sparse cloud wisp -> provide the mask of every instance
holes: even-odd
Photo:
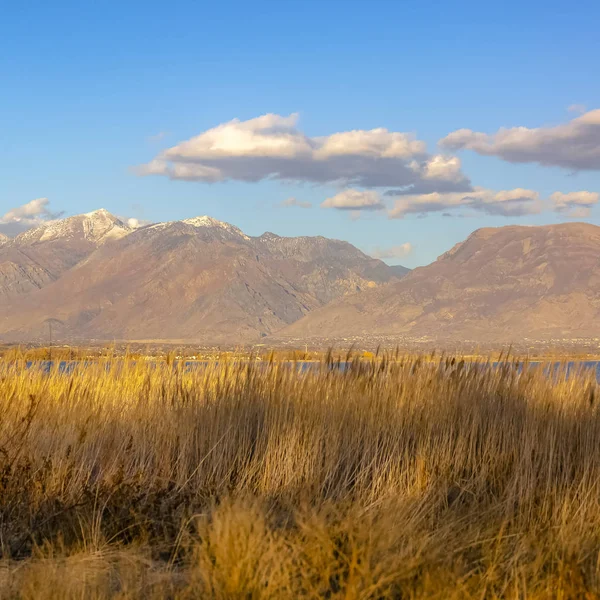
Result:
[[[403,258],[409,255],[413,252],[413,245],[409,242],[401,244],[386,248],[381,248],[377,247],[369,254],[372,256],[383,260],[386,259],[390,259]]]
[[[153,135],[151,135],[146,138],[148,143],[158,143],[162,141],[168,134],[168,132],[164,131],[159,131],[159,132]]]
[[[294,207],[303,208],[307,209],[312,207],[312,204],[310,202],[298,200],[296,197],[289,197],[281,202],[278,206],[285,207]]]

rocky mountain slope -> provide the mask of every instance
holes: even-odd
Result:
[[[122,238],[130,232],[130,228],[104,209],[47,223],[41,226],[27,231],[14,238],[0,237],[0,306],[38,289],[58,279],[63,273],[77,264],[106,242]]]
[[[21,296],[0,311],[0,338],[7,340],[42,339],[47,335],[47,319],[53,319],[55,337],[66,339],[175,339],[239,343],[273,333],[341,295],[375,287],[397,278],[394,270],[378,260],[370,258],[348,243],[319,237],[284,238],[269,233],[257,238],[249,237],[234,226],[206,217],[156,224],[129,231],[117,218],[102,213],[114,226],[100,226],[96,219],[91,226],[85,218],[75,216],[73,224],[65,221],[23,234],[10,243],[11,252],[22,252],[29,258],[34,247],[40,271],[32,271],[23,278],[34,291],[27,294],[23,283]],[[39,258],[43,244],[51,248],[52,270]]]
[[[432,340],[452,339],[509,342],[526,338],[538,339],[600,337],[600,227],[583,223],[567,223],[557,225],[534,227],[514,226],[480,229],[430,265],[416,269],[401,280],[371,291],[342,298],[312,313],[283,330],[280,336],[296,338],[346,338],[356,336],[391,335],[418,337],[425,336]]]

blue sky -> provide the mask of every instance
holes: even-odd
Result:
[[[398,2],[386,1],[186,2],[21,2],[3,7],[0,38],[0,215],[38,198],[48,198],[51,212],[80,213],[103,207],[117,214],[158,222],[206,214],[234,223],[253,236],[269,230],[282,235],[323,235],[347,240],[364,250],[389,255],[388,249],[410,243],[411,254],[392,256],[387,261],[412,266],[426,264],[480,226],[557,223],[575,217],[600,224],[600,209],[591,196],[576,211],[541,209],[495,213],[492,192],[475,193],[477,205],[444,195],[449,210],[433,209],[423,197],[413,198],[403,218],[389,218],[396,198],[384,194],[395,186],[350,184],[331,180],[319,183],[300,174],[285,182],[268,175],[255,183],[232,177],[231,159],[215,161],[224,181],[180,180],[161,175],[141,176],[133,167],[146,164],[166,150],[235,118],[243,122],[266,114],[299,116],[290,129],[311,140],[341,132],[381,129],[412,134],[428,148],[423,164],[436,154],[461,158],[460,170],[474,188],[493,191],[521,189],[534,191],[544,203],[554,192],[600,192],[600,166],[592,157],[582,170],[559,158],[541,166],[538,154],[518,148],[478,148],[474,137],[459,146],[438,148],[438,141],[460,128],[493,135],[502,127],[549,128],[568,125],[584,113],[600,108],[600,79],[598,71],[600,6],[595,2]],[[360,211],[319,207],[322,202],[351,188],[378,194],[386,208]],[[312,209],[277,206],[288,197],[313,204]]]

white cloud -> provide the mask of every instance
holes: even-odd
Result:
[[[294,114],[287,116],[268,114],[247,121],[233,120],[219,125],[162,152],[149,162],[135,169],[139,175],[159,175],[171,178],[209,183],[233,180],[252,182],[269,179],[330,184],[360,185],[366,187],[396,187],[416,193],[435,191],[465,191],[471,189],[470,180],[460,171],[460,160],[456,157],[428,154],[425,143],[406,133],[389,131],[384,128],[339,132],[328,136],[309,137],[297,128],[298,116]]]
[[[10,210],[0,218],[1,223],[17,222],[35,220],[44,220],[52,217],[52,214],[48,208],[49,202],[48,198],[37,198],[25,204]]]
[[[551,195],[550,198],[557,212],[566,213],[567,216],[574,218],[585,218],[590,215],[592,206],[598,203],[600,197],[600,193],[585,191],[578,191],[568,193],[556,192]]]
[[[125,224],[132,229],[136,229],[148,225],[152,223],[152,221],[147,220],[134,217],[117,216],[117,218]]]
[[[315,138],[320,145],[315,152],[315,157],[319,159],[326,159],[338,156],[359,155],[380,158],[396,158],[409,159],[416,155],[426,154],[426,146],[424,142],[414,139],[406,133],[389,132],[386,128],[378,128],[369,131],[357,130],[333,134],[327,137]]]
[[[43,197],[32,200],[27,203],[12,209],[5,213],[0,219],[0,232],[10,235],[16,235],[28,229],[39,226],[44,223],[60,217],[62,213],[50,211],[48,198]]]
[[[305,201],[301,201],[294,197],[289,197],[280,203],[279,206],[286,207],[312,208],[312,203]]]
[[[440,155],[435,155],[423,166],[423,176],[425,179],[434,180],[436,179],[448,181],[460,182],[464,176],[461,171],[461,163],[459,158],[454,156],[449,157]]]
[[[543,205],[537,192],[520,188],[497,192],[482,188],[476,188],[473,192],[465,193],[448,193],[444,194],[436,193],[403,196],[395,201],[394,207],[389,211],[389,218],[402,218],[409,214],[426,214],[432,212],[445,212],[455,209],[470,209],[492,215],[513,216],[521,216],[529,214],[537,214],[543,211]]]
[[[440,141],[440,146],[451,150],[469,149],[483,155],[497,156],[507,161],[517,163],[538,163],[545,166],[554,166],[578,170],[600,170],[600,109],[595,109],[575,118],[568,123],[552,127],[529,128],[523,127],[503,128],[494,134],[488,134],[465,129],[454,131]]]
[[[409,242],[407,242],[402,244],[386,248],[375,248],[375,250],[370,253],[374,258],[385,259],[403,258],[411,254],[413,250],[413,245]]]
[[[575,112],[581,114],[585,113],[586,111],[586,106],[582,104],[573,104],[569,106],[567,110],[570,112]]]
[[[349,210],[353,211],[368,210],[379,210],[385,208],[378,192],[371,190],[362,191],[354,189],[347,189],[333,196],[328,198],[320,204],[322,208],[333,208],[341,210]]]

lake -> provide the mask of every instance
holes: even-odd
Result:
[[[581,370],[588,370],[595,371],[596,378],[600,384],[600,361],[570,361],[568,362],[530,361],[528,365],[535,366],[544,366],[547,370],[549,374],[552,372],[556,373],[566,366],[567,374],[571,372],[577,372]],[[61,361],[58,365],[59,371],[65,373],[70,373],[79,365],[87,363],[80,361]],[[301,371],[306,371],[319,366],[320,362],[299,361],[295,363],[291,362],[285,363],[291,365],[296,364]],[[42,361],[38,362],[27,362],[25,367],[30,368],[35,365],[39,365],[43,369],[48,372],[55,366],[54,361]],[[209,364],[208,361],[185,361],[185,366],[189,368],[199,367]],[[334,363],[335,368],[342,370],[347,368],[348,363],[344,362]],[[504,363],[493,362],[492,365],[495,368]],[[258,362],[255,364],[269,364],[266,362]],[[96,361],[90,361],[89,364],[95,364]],[[176,360],[174,364],[179,364]],[[151,365],[153,361],[149,361]]]

